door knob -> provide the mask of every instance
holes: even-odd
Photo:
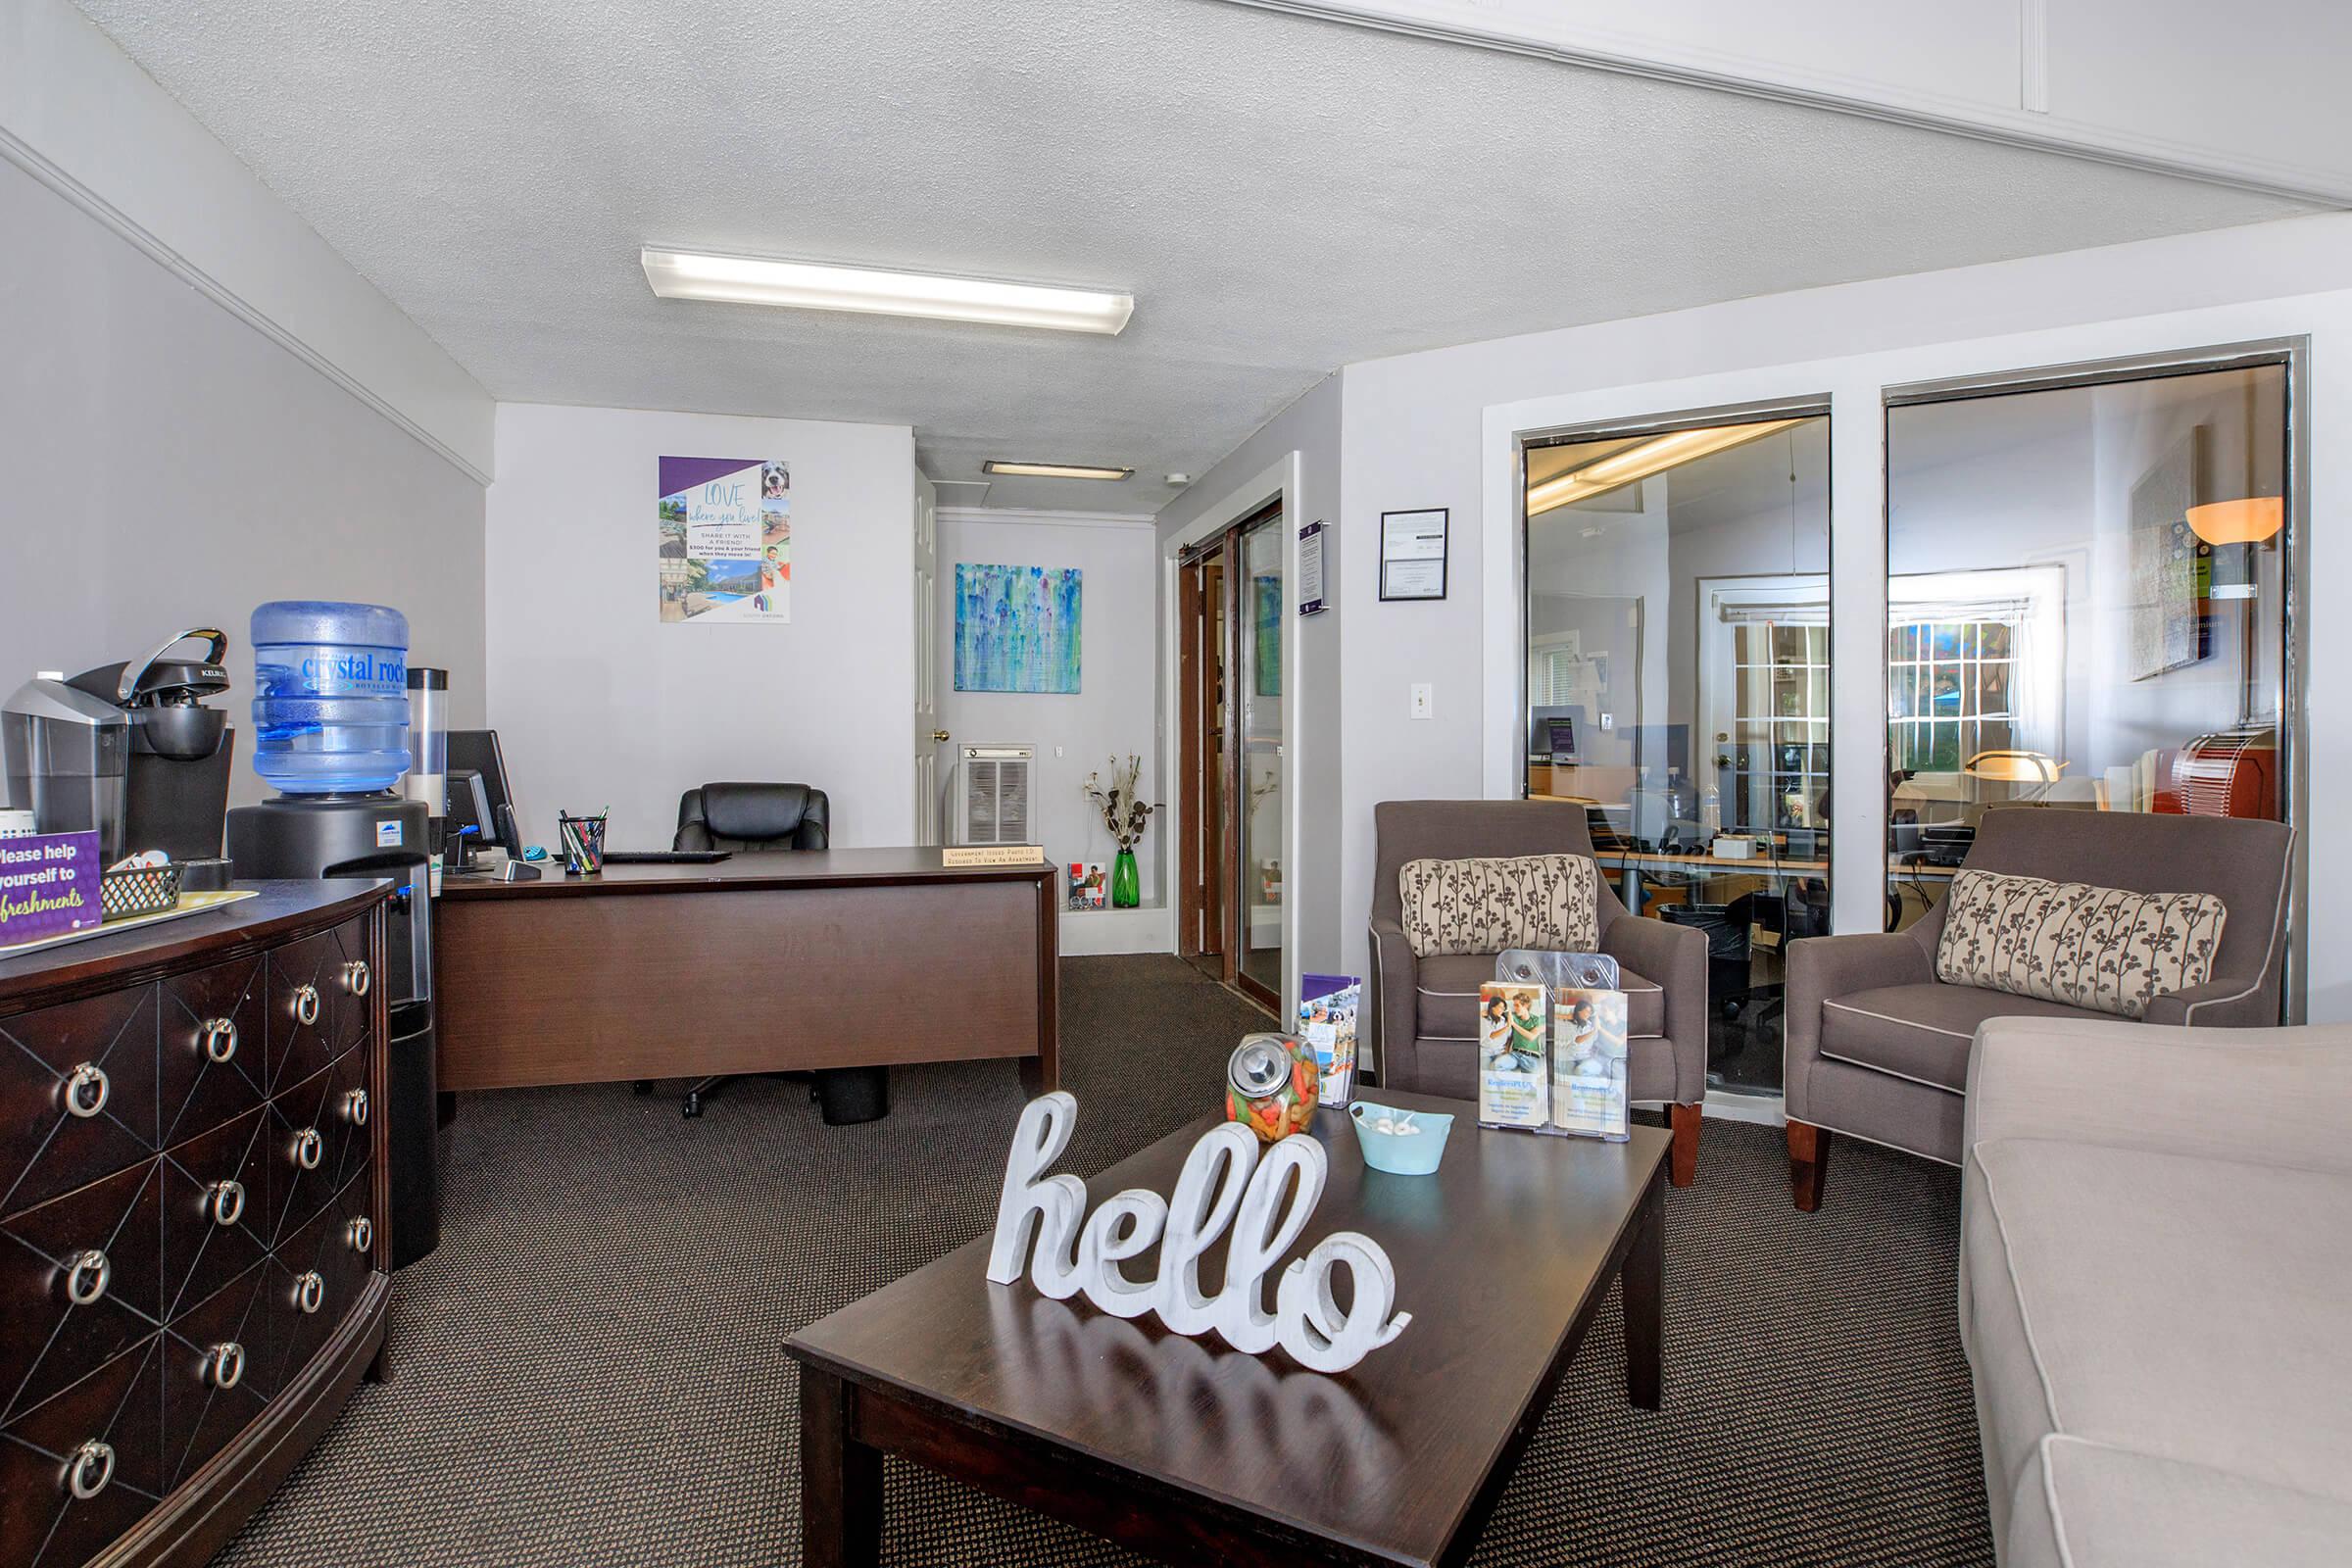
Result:
[[[934,729],[931,733],[931,738],[934,743],[943,743],[952,738],[950,732],[944,729]]]

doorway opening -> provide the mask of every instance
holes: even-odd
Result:
[[[1281,506],[1278,502],[1185,550],[1178,562],[1180,772],[1177,950],[1188,962],[1265,1007],[1276,1010],[1284,972],[1282,906],[1286,854],[1282,742],[1284,558]]]

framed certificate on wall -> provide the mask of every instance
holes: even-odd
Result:
[[[1380,599],[1385,600],[1444,600],[1446,596],[1447,508],[1422,511],[1382,513],[1381,521]]]

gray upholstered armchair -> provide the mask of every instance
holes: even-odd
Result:
[[[1377,857],[1370,921],[1372,1023],[1379,1082],[1407,1091],[1471,1099],[1476,1093],[1479,987],[1494,977],[1494,954],[1461,954],[1417,958],[1402,927],[1399,871],[1410,860],[1593,854],[1583,808],[1558,803],[1527,801],[1417,801],[1376,805]],[[1599,949],[1619,960],[1629,1007],[1629,1070],[1633,1100],[1667,1104],[1674,1133],[1671,1180],[1688,1187],[1694,1176],[1707,1053],[1706,937],[1699,931],[1631,914],[1601,876],[1597,877]]]
[[[2111,1020],[2113,1013],[1937,978],[1937,955],[1951,902],[1948,898],[1904,932],[1801,939],[1788,947],[1785,1075],[1792,1199],[1807,1212],[1819,1204],[1832,1130],[1956,1165],[1963,1152],[1964,1094],[1976,1029],[1996,1015]],[[2228,909],[2207,983],[2152,999],[2141,1022],[2172,1025],[2265,1026],[2278,1023],[2293,830],[2282,823],[2248,819],[2009,808],[1985,812],[1963,869],[2089,884],[2144,894],[2213,894]]]

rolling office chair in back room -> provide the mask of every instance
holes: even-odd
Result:
[[[824,791],[806,784],[722,782],[688,790],[681,797],[673,850],[774,851],[820,851],[829,848],[829,801]],[[888,1111],[887,1068],[823,1069],[814,1074],[814,1092],[826,1124],[841,1125],[877,1119]],[[733,1074],[704,1078],[690,1090],[682,1106],[687,1117],[700,1116],[704,1099],[719,1090]]]

